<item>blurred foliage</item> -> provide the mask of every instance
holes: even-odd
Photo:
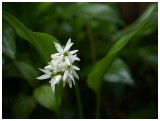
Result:
[[[158,118],[158,7],[157,3],[151,3],[143,14],[133,23],[129,25],[125,24],[125,19],[121,17],[120,3],[42,3],[36,3],[3,2],[2,5],[2,87],[3,94],[2,92],[2,118],[86,118],[95,118],[96,112],[96,108],[98,108],[100,118]],[[82,103],[83,117],[80,117],[79,107],[76,96],[77,94],[76,89],[69,89],[69,87],[62,88],[62,84],[56,85],[56,93],[52,93],[48,80],[36,80],[36,78],[40,73],[38,68],[46,65],[51,60],[50,55],[56,52],[53,41],[59,42],[60,44],[64,45],[69,38],[71,38],[75,45],[71,49],[79,49],[78,56],[81,60],[77,65],[81,68],[79,73],[80,79],[76,81],[81,95],[77,95],[79,99],[81,97]]]

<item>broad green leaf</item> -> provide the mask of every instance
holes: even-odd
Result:
[[[104,76],[104,75],[111,64],[120,50],[124,47],[133,36],[143,27],[152,16],[153,12],[155,12],[156,9],[157,11],[157,6],[158,5],[154,4],[153,5],[152,4],[143,15],[143,16],[138,19],[134,24],[136,27],[132,29],[128,29],[129,31],[124,34],[113,46],[108,53],[102,60],[98,61],[91,73],[89,74],[87,79],[88,85],[91,89],[92,89],[98,94],[99,94],[102,81],[102,80]]]
[[[16,48],[15,47],[15,34],[13,28],[7,23],[3,23],[2,28],[2,52],[9,57],[13,59],[15,59]]]
[[[60,97],[57,97],[57,93],[59,93],[57,89],[56,88],[54,94],[50,86],[48,85],[44,85],[40,87],[35,89],[34,92],[34,96],[38,103],[39,103],[46,108],[53,111],[57,112],[60,104]],[[58,86],[57,84],[56,86]],[[62,86],[61,84],[60,86]]]
[[[33,65],[27,64],[29,63],[19,61],[15,61],[15,63],[20,72],[24,78],[25,79],[26,79],[31,86],[35,87],[39,82],[36,78],[38,75],[38,70],[37,70],[33,67],[31,66]]]
[[[57,52],[53,43],[54,41],[57,42],[58,42],[57,39],[50,35],[44,33],[34,32],[29,29],[22,23],[16,18],[10,14],[6,12],[3,11],[2,15],[5,20],[12,25],[14,29],[15,29],[19,36],[28,41],[35,47],[41,56],[43,58],[44,62],[48,62],[52,59],[50,57],[52,53],[53,53]]]
[[[12,118],[21,119],[25,119],[29,117],[35,108],[36,107],[36,103],[35,99],[31,96],[29,96],[26,94],[20,94],[18,98],[14,101],[12,109]]]
[[[107,72],[104,76],[104,80],[109,81],[107,82],[112,82],[114,83],[119,82],[127,84],[131,84],[131,86],[134,82],[132,78],[128,67],[125,62],[121,59],[120,58],[116,58],[113,62],[109,68]]]

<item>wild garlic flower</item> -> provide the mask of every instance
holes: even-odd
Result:
[[[68,83],[70,88],[72,88],[72,81],[75,86],[75,82],[74,77],[79,80],[79,77],[77,73],[76,74],[76,70],[80,70],[77,66],[73,65],[74,61],[80,61],[80,60],[75,53],[79,51],[77,50],[69,51],[73,43],[71,43],[71,39],[69,39],[65,47],[63,47],[59,44],[55,42],[54,43],[56,48],[58,52],[59,53],[52,54],[51,56],[52,60],[48,63],[48,65],[43,68],[45,69],[39,69],[46,74],[43,75],[36,78],[40,80],[51,78],[52,79],[48,82],[51,83],[51,87],[54,93],[55,89],[55,85],[61,81],[63,80],[63,87],[65,87],[65,84]]]

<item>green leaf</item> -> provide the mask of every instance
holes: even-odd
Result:
[[[50,86],[48,85],[44,85],[40,87],[35,89],[34,92],[34,96],[38,103],[39,103],[46,108],[52,111],[53,111],[57,112],[60,104],[60,101],[61,97],[59,93],[58,95],[59,91],[59,89],[58,91],[56,87],[54,94]],[[62,85],[55,85],[57,86],[61,86],[62,88]]]
[[[102,60],[98,61],[91,73],[89,74],[87,79],[88,85],[91,89],[92,89],[98,94],[99,94],[102,81],[102,80],[104,76],[104,75],[111,64],[120,50],[125,46],[128,42],[147,22],[150,18],[151,16],[152,18],[152,14],[155,10],[156,9],[157,11],[157,6],[158,5],[155,4],[151,5],[147,11],[143,14],[143,16],[138,19],[134,24],[136,27],[132,28],[133,29],[128,29],[129,31],[124,34],[113,46],[110,50],[109,52]]]
[[[2,51],[4,54],[12,59],[15,59],[16,48],[14,47],[16,46],[15,43],[15,34],[13,28],[7,23],[3,23],[2,30]]]
[[[64,14],[64,16],[72,15],[76,15],[83,18],[92,19],[92,18],[106,21],[113,23],[117,23],[121,24],[123,23],[119,17],[118,18],[118,13],[111,7],[109,5],[96,3],[77,3],[79,4],[74,4],[69,7],[65,10],[63,14]]]
[[[34,32],[29,29],[22,23],[16,18],[10,14],[6,12],[3,11],[2,15],[5,20],[12,25],[14,29],[15,29],[19,36],[31,43],[37,50],[41,56],[43,58],[44,62],[49,62],[51,57],[50,57],[52,53],[56,53],[57,52],[55,47],[53,43],[54,41],[57,42],[58,42],[56,38],[50,35],[44,33]]]
[[[104,81],[105,80],[109,82],[113,82],[114,83],[119,82],[127,84],[131,84],[131,86],[134,82],[132,78],[128,67],[125,62],[121,59],[120,58],[116,58],[111,65],[108,70],[104,77]]]
[[[117,33],[118,34],[113,35],[113,38],[111,39],[116,40],[121,37],[122,37],[131,32],[133,32],[131,31],[140,27],[138,26],[142,26],[140,30],[137,32],[136,36],[142,35],[141,36],[144,34],[149,33],[155,30],[156,27],[157,29],[158,25],[158,18],[157,20],[158,12],[157,14],[158,10],[158,5],[156,4],[151,4],[139,19],[135,22],[129,26]],[[144,23],[145,20],[145,25]],[[146,20],[147,18],[147,22]]]
[[[150,50],[148,49],[152,47],[153,46],[147,46],[149,47],[145,47],[138,49],[136,54],[139,55],[140,58],[144,60],[142,61],[148,62],[148,64],[152,65],[157,67],[158,63],[158,54],[153,52]],[[155,47],[157,50],[158,53],[158,46]]]
[[[26,79],[31,86],[35,87],[39,82],[36,78],[38,75],[38,70],[37,70],[33,67],[31,66],[33,65],[27,64],[29,63],[19,61],[15,61],[15,63],[20,72],[24,78],[25,79]]]
[[[36,106],[36,102],[34,98],[25,94],[20,94],[19,96],[15,101],[12,108],[12,118],[21,119],[25,119],[29,117],[35,108]]]

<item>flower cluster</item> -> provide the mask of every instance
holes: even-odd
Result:
[[[65,47],[63,47],[59,44],[55,42],[54,43],[56,48],[58,52],[59,53],[52,54],[51,57],[52,58],[51,62],[47,63],[50,64],[43,68],[45,69],[39,69],[46,74],[43,75],[36,78],[40,80],[51,78],[50,82],[48,83],[51,83],[51,87],[54,93],[55,89],[55,85],[61,81],[62,79],[63,81],[63,88],[67,82],[69,83],[69,87],[72,88],[72,80],[74,85],[75,85],[75,82],[74,77],[78,79],[79,79],[79,77],[76,72],[75,70],[80,70],[79,68],[73,65],[73,62],[76,61],[80,61],[80,60],[77,56],[77,54],[75,54],[78,50],[69,51],[71,46],[74,44],[72,42],[71,44],[71,39],[69,39]]]

